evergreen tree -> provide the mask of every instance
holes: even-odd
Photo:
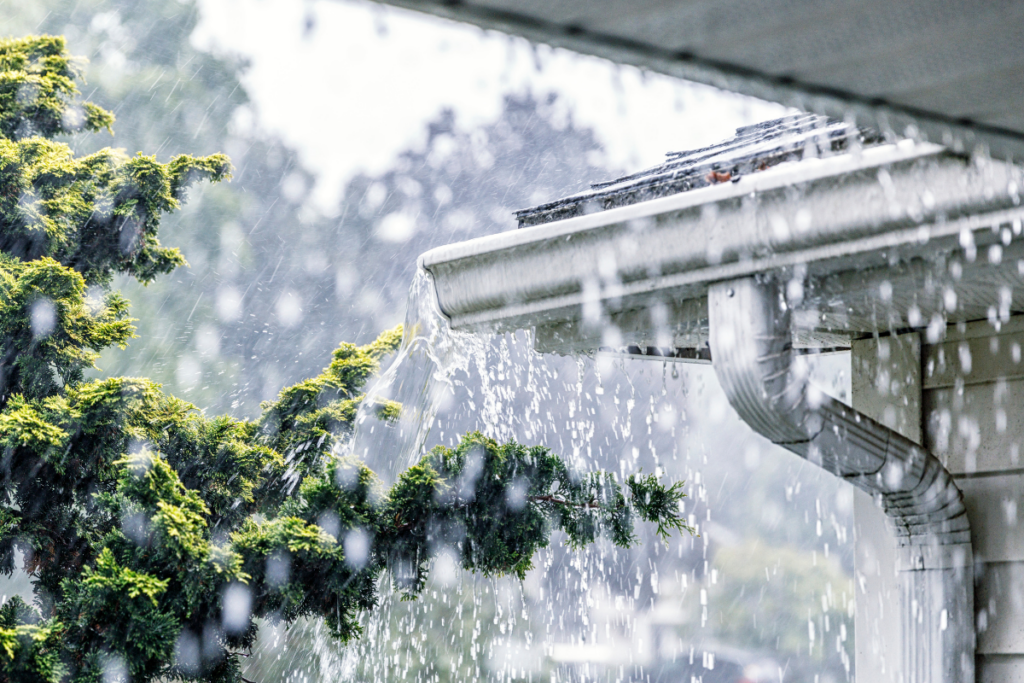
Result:
[[[0,681],[198,680],[240,682],[239,655],[256,640],[256,619],[290,622],[302,617],[319,617],[341,642],[360,636],[360,617],[376,606],[378,579],[386,572],[410,599],[423,589],[432,548],[442,542],[458,549],[462,568],[487,575],[523,576],[554,529],[563,530],[571,547],[581,547],[602,534],[621,547],[635,543],[634,519],[656,523],[660,536],[688,528],[680,515],[681,485],[662,486],[654,477],[574,473],[552,452],[468,434],[455,449],[436,447],[386,491],[368,467],[340,454],[352,431],[364,384],[401,342],[401,329],[390,330],[365,347],[342,343],[321,375],[285,389],[253,421],[206,416],[189,403],[165,394],[150,379],[82,379],[101,349],[125,345],[133,333],[126,300],[110,287],[115,273],[146,283],[185,263],[179,251],[159,244],[158,227],[197,181],[226,181],[232,168],[224,155],[173,157],[168,163],[103,148],[80,158],[54,136],[111,128],[114,115],[93,104],[76,102],[78,68],[61,38],[45,36],[0,42],[0,570],[10,573],[18,548],[35,583],[36,606],[12,598],[0,611]],[[384,418],[397,418],[402,406],[380,405]]]
[[[317,373],[340,338],[368,344],[379,330],[398,324],[418,255],[434,246],[514,228],[513,210],[583,189],[587,181],[615,176],[593,164],[601,149],[592,132],[554,114],[558,104],[526,95],[508,96],[499,119],[470,132],[449,112],[441,112],[428,126],[425,146],[402,153],[386,173],[356,176],[342,190],[340,203],[323,216],[310,197],[316,179],[302,167],[297,154],[258,126],[243,81],[246,62],[234,56],[204,52],[190,41],[201,15],[195,0],[0,0],[0,13],[7,36],[33,32],[66,33],[69,49],[92,59],[84,66],[90,99],[118,115],[117,146],[167,159],[178,153],[228,152],[236,168],[232,182],[194,187],[188,204],[164,219],[165,243],[179,247],[191,265],[145,286],[123,276],[113,284],[131,300],[139,336],[129,341],[129,353],[106,352],[96,363],[107,376],[145,374],[205,409],[253,418],[259,415],[261,401],[272,398],[281,387]],[[96,151],[107,137],[81,134],[71,140],[72,148],[81,153]],[[378,230],[397,219],[412,228],[410,235]],[[316,26],[282,26],[282,30],[309,30],[312,37],[324,29]]]

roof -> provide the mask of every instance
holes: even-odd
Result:
[[[713,145],[695,150],[667,153],[667,161],[655,167],[611,181],[592,184],[591,190],[516,212],[520,228],[526,227],[632,204],[726,182],[739,182],[742,177],[768,169],[783,163],[830,156],[883,142],[881,136],[869,130],[860,129],[848,123],[810,114],[799,114],[739,128],[733,137]]]
[[[388,3],[520,36],[536,42],[598,56],[841,119],[854,116],[857,123],[900,136],[917,129],[927,140],[970,151],[980,142],[1000,158],[1024,156],[1024,41],[1020,40],[1020,27],[1024,25],[1024,4],[1008,0],[983,0],[968,7],[950,0],[787,0],[766,6],[756,0],[682,1],[650,0],[382,0]]]

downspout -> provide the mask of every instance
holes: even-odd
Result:
[[[975,634],[973,600],[973,562],[969,524],[961,492],[937,458],[907,438],[811,387],[791,345],[790,312],[778,281],[750,277],[711,285],[708,293],[711,354],[715,370],[732,406],[746,423],[763,436],[871,494],[885,512],[897,539],[902,622],[902,682],[907,683],[974,683]]]

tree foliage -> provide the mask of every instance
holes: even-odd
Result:
[[[43,37],[0,42],[0,56],[7,66],[0,103],[0,320],[3,348],[0,401],[0,570],[10,573],[19,548],[36,587],[36,606],[11,599],[0,611],[0,681],[190,680],[240,681],[239,654],[255,642],[258,618],[289,622],[301,617],[320,617],[343,642],[361,634],[360,617],[377,604],[379,579],[387,571],[410,599],[422,590],[432,551],[443,545],[457,549],[465,570],[522,577],[554,529],[562,529],[574,548],[590,543],[602,532],[622,547],[634,543],[633,518],[658,523],[659,533],[688,529],[680,514],[681,486],[661,486],[654,477],[630,477],[622,484],[603,472],[578,476],[546,448],[497,443],[479,434],[468,434],[455,449],[435,448],[387,490],[368,467],[341,454],[353,428],[364,385],[401,341],[401,329],[388,331],[368,346],[340,345],[323,374],[283,390],[254,421],[209,416],[143,378],[83,379],[83,374],[104,347],[124,344],[133,332],[125,300],[109,288],[112,273],[125,273],[145,282],[184,263],[178,251],[160,246],[157,237],[161,217],[178,207],[188,187],[199,179],[225,180],[231,169],[225,156],[176,156],[167,163],[105,149],[78,159],[55,135],[112,126],[112,114],[74,102],[76,68],[61,38]],[[392,418],[401,407],[386,404],[379,409]]]
[[[353,177],[334,206],[314,201],[313,188],[323,182],[303,168],[300,155],[259,124],[258,102],[251,102],[243,75],[248,67],[245,58],[200,48],[194,34],[204,34],[197,0],[0,0],[9,33],[66,33],[70,50],[92,56],[84,67],[90,100],[117,113],[117,146],[163,155],[227,151],[236,167],[231,183],[203,184],[194,190],[183,210],[163,217],[164,242],[181,248],[190,265],[145,286],[126,276],[113,283],[132,301],[138,336],[129,342],[129,354],[112,349],[97,362],[105,374],[152,377],[174,393],[213,411],[254,418],[260,414],[260,402],[273,398],[279,388],[317,374],[340,338],[368,344],[378,331],[400,323],[417,256],[429,248],[514,227],[513,210],[585,189],[587,181],[615,176],[616,171],[601,166],[600,146],[592,131],[573,122],[559,98],[509,95],[497,120],[470,130],[452,111],[441,112],[426,126],[426,147],[416,145],[399,155],[386,173]],[[299,30],[311,40],[323,39],[328,26],[317,21],[317,7],[300,21],[282,23],[280,32]],[[378,228],[392,215],[414,218],[414,232],[398,243]],[[72,141],[78,152],[99,150],[108,136],[80,133]]]

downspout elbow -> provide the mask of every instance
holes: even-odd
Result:
[[[973,565],[969,523],[961,492],[937,458],[907,438],[815,389],[809,382],[806,364],[792,351],[790,313],[779,284],[773,279],[762,281],[746,278],[714,285],[709,289],[710,345],[715,371],[731,404],[743,420],[759,434],[871,494],[885,512],[891,524],[899,554],[899,574],[903,604],[903,680],[907,683],[974,683]]]

